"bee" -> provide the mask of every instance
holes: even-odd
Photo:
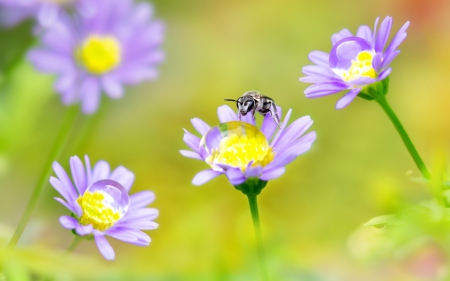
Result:
[[[270,113],[272,118],[280,129],[280,119],[277,112],[277,107],[273,99],[269,97],[262,95],[256,91],[247,91],[240,97],[236,100],[232,99],[225,99],[225,101],[235,101],[239,112],[239,119],[241,119],[241,116],[246,116],[250,111],[254,119],[255,111],[265,116],[268,113]]]

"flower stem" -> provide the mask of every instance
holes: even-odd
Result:
[[[75,236],[72,242],[66,252],[66,254],[68,254],[74,251],[74,250],[83,239],[81,236],[75,235]]]
[[[376,100],[380,105],[388,116],[402,139],[406,147],[424,178],[429,179],[431,178],[431,176],[423,161],[417,151],[409,137],[403,126],[388,103],[385,97],[378,97]]]
[[[53,161],[57,160],[62,152],[69,137],[77,116],[79,109],[77,106],[73,106],[68,108],[64,119],[63,124],[55,143],[45,164],[36,186],[32,193],[24,213],[8,245],[8,249],[14,249],[20,238],[30,218],[31,214],[34,209],[37,202],[40,194],[42,190],[48,182],[48,180],[51,174]]]
[[[257,243],[257,247],[260,266],[260,268],[262,280],[266,281],[269,280],[268,278],[265,260],[265,257],[263,247],[261,231],[260,226],[258,209],[257,202],[257,195],[253,195],[248,195],[247,194],[250,207],[253,222]]]

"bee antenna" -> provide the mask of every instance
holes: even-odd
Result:
[[[236,101],[238,100],[230,99],[224,99],[224,101]]]

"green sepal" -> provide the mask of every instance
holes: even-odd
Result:
[[[389,88],[389,75],[388,77],[381,81],[379,81],[364,87],[363,90],[357,95],[360,97],[367,100],[377,100],[378,98],[386,96],[388,92]]]
[[[81,236],[77,234],[75,229],[72,229],[71,231],[74,235],[82,238],[87,240],[91,240],[95,238],[94,237],[93,234],[92,234],[85,236]],[[78,219],[78,218],[72,211],[71,216],[72,217]]]
[[[267,181],[264,181],[258,178],[249,178],[243,183],[234,187],[238,190],[239,190],[246,195],[249,196],[259,195],[262,189],[267,185]]]

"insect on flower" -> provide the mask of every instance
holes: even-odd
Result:
[[[277,126],[280,127],[280,119],[277,112],[277,106],[274,101],[274,100],[269,97],[262,95],[256,91],[247,91],[240,97],[236,100],[232,99],[223,99],[226,101],[235,101],[239,112],[238,115],[240,120],[242,116],[246,116],[251,111],[254,121],[254,117],[255,111],[265,116],[268,113],[270,113]]]

